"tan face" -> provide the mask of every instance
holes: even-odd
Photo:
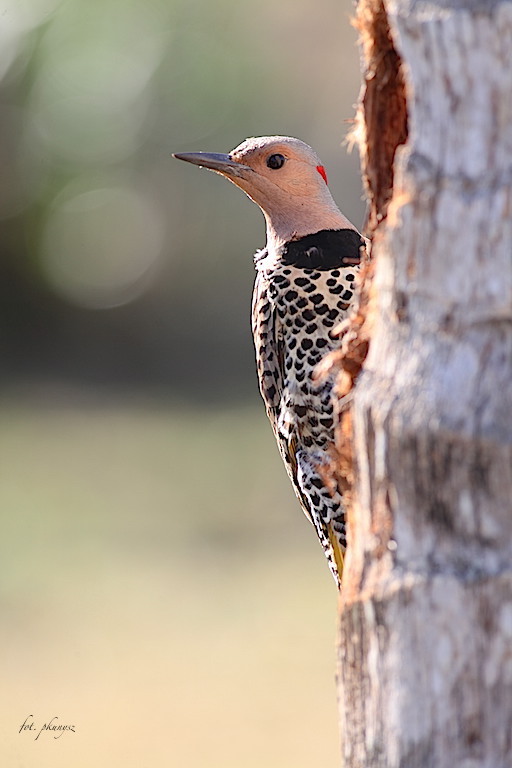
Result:
[[[273,208],[272,202],[278,200],[282,203],[292,202],[290,198],[297,198],[324,196],[326,188],[325,172],[316,153],[307,145],[298,140],[279,137],[266,137],[258,139],[248,139],[232,151],[228,157],[251,170],[233,177],[228,173],[223,173],[240,187],[257,203],[264,209]]]
[[[247,139],[229,154],[221,154],[200,152],[174,155],[179,159],[210,169],[226,177],[245,192],[263,211],[267,226],[267,242],[282,242],[324,229],[354,228],[341,213],[333,200],[327,185],[325,172],[318,157],[311,147],[298,139],[278,136]]]

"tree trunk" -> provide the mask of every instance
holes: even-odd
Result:
[[[345,768],[510,768],[512,764],[512,2],[482,0],[361,0],[358,10],[366,80],[361,113],[363,165],[371,207],[373,281],[363,287],[363,304],[351,338],[363,339],[368,354],[350,396],[350,410],[342,413],[338,434],[340,483],[349,489],[349,545],[340,604],[338,687]],[[339,392],[346,397],[356,373],[345,359]]]

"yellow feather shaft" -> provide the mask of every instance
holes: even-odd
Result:
[[[338,572],[339,580],[341,582],[343,572],[344,562],[344,552],[341,547],[338,539],[336,534],[330,524],[327,527],[329,541],[331,545],[333,552],[334,558]]]

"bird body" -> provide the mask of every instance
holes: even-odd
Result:
[[[227,155],[204,153],[183,154],[175,156],[221,173],[243,189],[262,209],[267,223],[267,246],[255,255],[256,277],[252,307],[252,324],[260,391],[286,468],[299,501],[315,529],[336,582],[340,584],[346,540],[345,512],[339,492],[328,487],[325,479],[331,458],[329,451],[334,442],[333,378],[328,376],[319,384],[312,379],[313,371],[322,358],[340,344],[331,332],[348,313],[354,297],[354,284],[364,242],[357,231],[337,208],[328,189],[325,171],[314,151],[300,140],[283,137],[263,137],[248,140]]]

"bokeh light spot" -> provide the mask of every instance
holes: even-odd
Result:
[[[47,281],[56,292],[72,303],[92,309],[107,308],[127,303],[141,294],[146,288],[162,249],[165,233],[164,221],[159,211],[149,199],[132,187],[125,185],[92,188],[75,181],[59,195],[50,210],[44,229],[40,253],[42,267]]]
[[[158,106],[161,124],[176,143],[197,141],[211,134],[221,126],[229,122],[236,104],[240,83],[238,70],[234,63],[234,55],[228,46],[220,44],[214,36],[187,27],[175,31],[160,68],[161,90]],[[165,142],[166,136],[162,132],[160,139]]]
[[[0,80],[5,76],[18,55],[22,50],[28,33],[48,18],[62,0],[3,0],[0,7]]]
[[[127,0],[120,14],[115,15],[116,3],[108,2],[95,14],[82,2],[68,4],[65,10],[53,19],[41,42],[40,51],[41,62],[31,92],[31,103],[36,129],[33,140],[42,150],[68,162],[82,164],[117,162],[134,153],[143,140],[140,132],[152,105],[151,80],[164,54],[169,35],[162,26],[161,14],[152,11],[158,10],[150,2],[146,15],[140,2]]]

